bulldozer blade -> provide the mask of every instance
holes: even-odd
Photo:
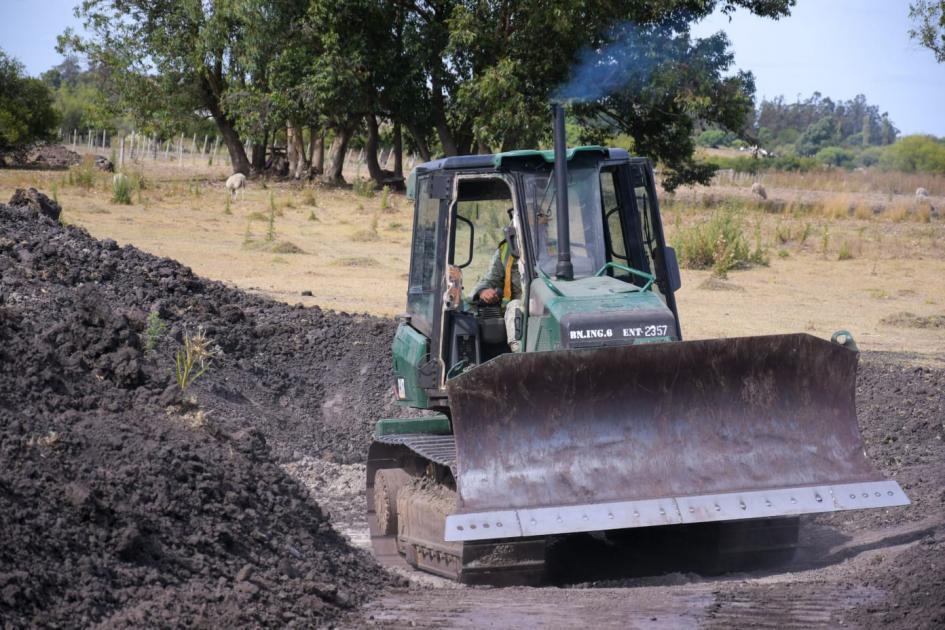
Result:
[[[906,505],[910,502],[896,482],[883,479],[868,462],[855,415],[856,352],[805,333],[502,355],[449,381],[448,389],[456,447],[458,510],[446,518],[446,541],[491,539],[701,522],[763,518],[840,510]]]

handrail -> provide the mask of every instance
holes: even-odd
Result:
[[[563,297],[564,295],[560,289],[556,287],[548,275],[542,270],[540,266],[535,266],[539,276],[550,290],[557,295]]]
[[[647,280],[647,282],[644,286],[640,288],[640,291],[645,291],[649,289],[656,280],[655,276],[649,273],[638,270],[628,266],[613,262],[607,262],[595,275],[595,277],[599,277],[603,275],[608,268],[616,268]]]

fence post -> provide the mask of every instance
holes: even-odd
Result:
[[[179,166],[182,166],[183,148],[183,142],[184,136],[183,132],[179,135],[178,148],[178,162]]]
[[[119,163],[118,167],[120,172],[123,168],[125,147],[125,137],[121,135],[119,143]]]

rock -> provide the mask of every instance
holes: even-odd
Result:
[[[108,159],[103,156],[96,155],[94,164],[97,169],[104,172],[114,172],[114,166],[112,162]]]
[[[55,221],[59,221],[62,211],[61,206],[41,192],[31,187],[27,189],[17,188],[9,201],[9,205],[16,208],[27,208],[43,215]]]

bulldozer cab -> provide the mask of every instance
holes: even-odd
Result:
[[[673,293],[680,285],[675,253],[665,245],[650,162],[619,149],[580,147],[568,151],[568,187],[570,248],[574,278],[566,282],[554,278],[558,250],[555,178],[551,151],[519,151],[501,154],[447,158],[417,166],[408,183],[408,194],[415,199],[415,212],[407,307],[395,345],[398,399],[417,407],[437,407],[444,403],[446,380],[503,353],[681,339],[681,333]],[[483,288],[494,288],[502,302],[488,305],[477,299]]]

